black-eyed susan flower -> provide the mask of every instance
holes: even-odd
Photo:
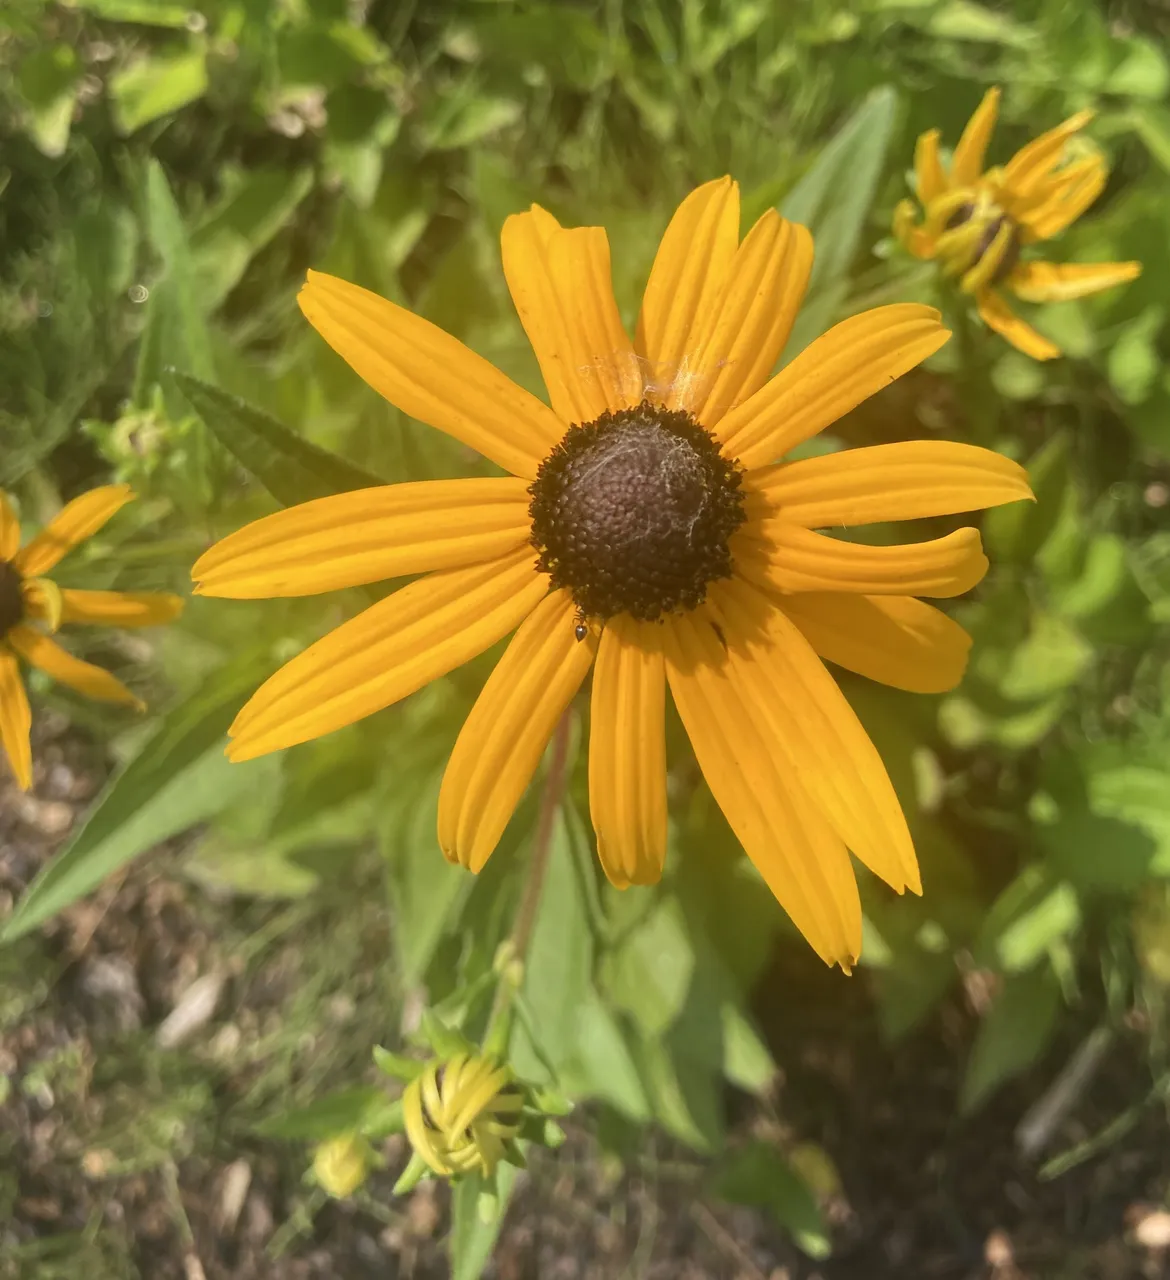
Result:
[[[20,525],[5,495],[0,491],[0,738],[19,785],[27,790],[33,781],[30,742],[31,712],[18,664],[21,657],[53,678],[94,699],[140,706],[138,698],[108,671],[73,657],[50,637],[61,625],[74,623],[137,627],[161,624],[174,618],[183,606],[179,597],[163,593],[131,593],[60,588],[46,576],[72,548],[93,535],[134,496],[127,484],[96,488],[68,503],[38,535],[21,547]]]
[[[949,336],[931,307],[891,304],[841,321],[769,380],[806,289],[814,249],[808,231],[768,211],[740,242],[738,187],[727,178],[701,186],[682,203],[663,236],[632,341],[613,301],[608,241],[601,227],[565,228],[539,206],[508,219],[501,234],[505,277],[549,389],[547,406],[436,326],[353,284],[312,272],[299,298],[304,315],[361,376],[405,412],[447,432],[509,471],[509,477],[405,483],[323,498],[265,517],[214,545],[193,569],[202,594],[241,598],[304,595],[405,574],[424,574],[313,644],[260,687],[233,724],[230,757],[244,760],[322,735],[390,705],[517,631],[460,731],[440,789],[438,836],[446,857],[478,872],[494,849],[569,702],[593,669],[589,762],[590,805],[599,856],[613,884],[651,883],[661,875],[667,835],[664,711],[667,684],[714,796],[765,881],[824,960],[849,966],[860,951],[861,911],[848,848],[894,888],[920,890],[916,860],[902,812],[876,750],[820,659],[909,690],[943,691],[961,679],[970,640],[957,623],[915,596],[953,597],[975,586],[988,567],[973,527],[913,546],[858,545],[816,530],[965,511],[1031,496],[1023,469],[999,455],[964,444],[911,441],[779,464],[774,463],[935,351]]]
[[[1102,191],[1108,172],[1103,156],[1094,150],[1069,159],[1068,144],[1093,116],[1084,110],[1022,147],[1005,165],[985,169],[985,154],[997,118],[1000,90],[991,87],[967,124],[947,166],[940,157],[938,129],[919,136],[915,158],[917,193],[924,217],[920,224],[914,201],[902,200],[895,211],[894,231],[906,248],[920,259],[937,259],[946,275],[956,277],[961,289],[974,297],[982,320],[1024,353],[1042,361],[1060,355],[1059,349],[1013,312],[1002,294],[1005,289],[1029,304],[1064,301],[1096,293],[1137,277],[1141,268],[1138,262],[1061,264],[1022,258],[1025,247],[1056,237],[1086,211]]]

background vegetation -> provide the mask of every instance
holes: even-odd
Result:
[[[888,234],[920,131],[937,125],[952,144],[987,84],[1006,89],[995,158],[1086,104],[1099,111],[1091,134],[1114,168],[1107,192],[1059,247],[1066,259],[1142,259],[1142,279],[1101,298],[1039,309],[1036,320],[1069,354],[1041,366],[980,331],[845,420],[825,449],[922,435],[977,441],[1026,460],[1040,501],[985,518],[992,574],[954,613],[977,637],[970,674],[958,692],[932,700],[842,679],[895,777],[923,861],[924,898],[898,899],[865,881],[866,947],[855,979],[810,977],[801,942],[739,853],[674,729],[671,854],[660,889],[611,892],[591,855],[580,750],[537,917],[512,1058],[519,1071],[585,1102],[594,1160],[638,1164],[652,1132],[669,1134],[702,1192],[766,1208],[811,1258],[832,1253],[831,1203],[850,1190],[851,1167],[811,1116],[788,1115],[778,1083],[800,1060],[782,1005],[814,1004],[824,1023],[879,1029],[890,1054],[943,1036],[960,1069],[933,1123],[939,1136],[973,1122],[1006,1082],[1029,1070],[1038,1095],[1067,1062],[1141,1061],[1100,1130],[1067,1124],[1077,1092],[1019,1138],[1044,1177],[1093,1159],[1128,1131],[1164,1124],[1166,986],[1170,981],[1170,375],[1164,363],[1170,242],[1170,20],[1160,5],[1033,0],[987,7],[967,0],[578,0],[206,0],[196,8],[163,0],[7,0],[0,15],[0,479],[33,524],[79,490],[112,477],[134,483],[141,500],[67,565],[79,585],[185,589],[190,563],[215,536],[335,481],[280,428],[386,480],[466,475],[478,462],[371,393],[303,323],[293,300],[306,266],[321,267],[412,306],[539,392],[539,376],[503,287],[497,235],[506,215],[538,199],[565,221],[608,227],[622,311],[632,318],[661,227],[694,183],[730,171],[743,186],[746,221],[773,204],[814,230],[818,260],[794,350],[842,316],[882,301],[936,298],[933,274],[900,254]],[[226,1045],[207,1027],[175,1048],[132,1023],[110,1028],[83,1062],[68,1045],[11,1057],[7,1090],[33,1100],[46,1087],[91,1179],[159,1176],[182,1216],[184,1162],[277,1139],[298,1178],[317,1140],[356,1126],[378,1138],[385,1093],[369,1063],[373,1044],[402,1048],[426,1005],[474,1030],[523,882],[536,805],[532,796],[478,880],[444,864],[432,834],[440,770],[494,654],[358,726],[271,759],[228,766],[221,735],[248,691],[299,647],[361,606],[360,594],[257,604],[192,600],[181,624],[149,640],[76,638],[150,698],[152,717],[135,721],[34,681],[40,733],[108,745],[117,767],[96,808],[30,885],[15,871],[0,960],[0,1033],[11,1038],[47,1014],[86,948],[59,922],[146,852],[183,890],[202,942],[190,970],[246,993],[275,969],[283,976],[264,1016]],[[0,1238],[0,1262],[15,1275],[149,1275],[133,1233],[101,1213],[74,1235],[55,1222]],[[499,1225],[456,1195],[452,1247],[457,1276],[475,1276]],[[308,1184],[289,1193],[272,1257],[311,1231],[325,1195]],[[0,1166],[0,1203],[14,1210],[29,1195],[14,1137]],[[5,845],[15,861],[25,838],[12,791]],[[375,1181],[360,1194],[369,1213],[390,1201]],[[81,777],[104,774],[101,752],[82,752]]]

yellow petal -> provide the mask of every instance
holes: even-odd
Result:
[[[97,532],[119,510],[135,497],[129,485],[121,484],[96,488],[69,502],[47,526],[17,553],[12,562],[24,577],[38,577],[52,568],[74,547]]]
[[[694,350],[694,336],[723,290],[739,243],[739,192],[737,184],[727,176],[699,186],[681,203],[662,237],[645,291],[637,328],[636,347],[647,363],[647,381],[665,395],[678,375],[686,376],[688,358]]]
[[[233,760],[249,759],[332,732],[387,707],[472,658],[513,630],[544,596],[549,580],[535,571],[535,552],[526,548],[487,564],[437,572],[412,582],[323,637],[271,676],[236,717],[228,753]]]
[[[769,467],[749,474],[744,484],[748,492],[758,494],[771,513],[809,529],[838,527],[930,517],[978,510],[1033,497],[1025,470],[1017,463],[989,449],[948,441],[907,441],[847,450]]]
[[[445,857],[478,873],[498,842],[534,774],[555,727],[585,677],[593,658],[594,643],[591,637],[579,642],[575,636],[576,606],[566,591],[555,591],[538,604],[526,618],[487,681],[460,732],[443,777],[439,799],[438,838]]]
[[[589,805],[600,860],[609,880],[618,888],[656,883],[661,877],[666,852],[667,818],[665,739],[665,681],[660,626],[618,616],[607,622],[602,632],[593,679],[589,751]]]
[[[588,395],[590,407],[599,407],[594,417],[605,411],[615,412],[638,405],[642,398],[642,373],[634,348],[620,317],[613,291],[610,249],[606,231],[600,227],[582,227],[557,231],[549,243],[549,255],[556,291],[570,323],[575,373]]]
[[[922,890],[913,844],[901,807],[880,756],[839,688],[798,628],[766,598],[745,583],[713,584],[710,605],[723,621],[736,683],[796,779],[829,824],[866,866],[898,892]]]
[[[748,525],[750,533],[742,538],[743,551],[733,551],[738,570],[758,584],[786,592],[827,591],[941,597],[953,597],[972,589],[984,576],[988,568],[978,530],[964,527],[942,538],[907,545],[875,546],[849,542],[811,531],[781,519],[768,519]]]
[[[708,786],[737,838],[781,905],[824,961],[848,969],[860,954],[861,914],[856,882],[845,845],[796,784],[796,778],[763,718],[758,716],[735,663],[722,644],[708,611],[701,609],[666,621],[662,632],[670,690]]]
[[[63,619],[63,592],[50,579],[44,578],[22,579],[21,588],[25,619],[43,622],[50,632],[57,632]]]
[[[526,544],[530,533],[527,485],[523,479],[511,478],[410,482],[337,494],[303,503],[260,519],[221,540],[201,556],[192,570],[198,594],[240,599],[303,595],[371,583],[397,576],[470,565],[496,559]]]
[[[43,671],[55,680],[70,687],[91,699],[131,705],[141,710],[145,704],[111,673],[74,657],[46,635],[30,627],[21,625],[8,632],[7,641],[27,662]]]
[[[990,284],[1005,262],[1015,243],[1016,231],[1009,219],[1004,219],[989,245],[976,258],[973,265],[961,276],[960,287],[968,293],[976,293]]]
[[[1014,197],[1025,197],[1036,192],[1063,158],[1067,141],[1093,118],[1093,112],[1086,110],[1075,114],[1060,125],[1028,143],[1016,153],[1004,168],[1002,184]]]
[[[1026,200],[1012,199],[1008,192],[1007,211],[1020,225],[1024,243],[1048,239],[1060,234],[1087,210],[1099,196],[1106,183],[1108,172],[1103,156],[1091,155],[1062,168],[1049,184],[1042,188],[1039,195]]]
[[[367,383],[405,413],[446,432],[516,475],[532,480],[539,465],[563,434],[563,426],[547,407],[466,346],[426,320],[369,291],[329,275],[310,270],[297,300],[302,312],[322,337]]]
[[[1041,361],[1052,359],[1060,355],[1060,349],[1014,313],[1000,294],[987,288],[977,296],[978,310],[980,317],[989,328],[998,333],[1024,354]]]
[[[182,611],[184,602],[179,596],[168,593],[145,592],[139,593],[61,589],[61,623],[95,624],[126,628],[148,627],[162,625],[177,618]]]
[[[869,310],[839,323],[805,349],[759,391],[724,417],[717,430],[724,452],[749,469],[769,463],[827,427],[870,396],[911,369],[943,345],[949,336],[936,309],[916,304],[895,304]]]
[[[30,737],[31,711],[16,657],[0,643],[0,741],[18,785],[27,792],[32,786],[32,767]]]
[[[950,172],[951,182],[956,185],[968,186],[974,183],[982,173],[986,149],[997,119],[1000,91],[998,87],[988,89],[976,110],[968,122],[953,153]]]
[[[1065,301],[1097,293],[1136,278],[1141,272],[1141,264],[1135,261],[1116,263],[1083,263],[1061,264],[1037,261],[1017,265],[1005,285],[1024,301],[1039,303]]]
[[[787,222],[773,209],[760,218],[739,247],[729,269],[726,285],[720,297],[698,321],[687,362],[687,377],[680,377],[664,401],[667,407],[690,410],[705,427],[712,428],[730,408],[754,394],[769,377],[786,342],[805,293],[813,261],[813,239],[805,227]]]
[[[937,241],[918,224],[918,209],[911,200],[904,199],[896,206],[893,223],[894,234],[905,249],[920,259],[926,260],[934,257]]]
[[[4,492],[0,490],[0,563],[12,561],[19,548],[21,535],[20,524],[13,508]]]
[[[925,205],[947,190],[948,182],[941,163],[939,151],[939,131],[933,128],[918,137],[915,150],[915,169],[917,193],[920,202]]]
[[[538,361],[554,411],[564,424],[590,422],[608,410],[619,410],[637,404],[641,397],[641,377],[632,345],[622,327],[613,296],[608,241],[603,228],[593,227],[565,231],[546,211],[535,205],[529,212],[508,217],[502,230],[501,243],[504,272],[513,301]]]
[[[883,684],[913,692],[929,694],[945,692],[959,684],[965,671],[972,639],[963,628],[938,609],[910,596],[874,596],[834,593],[810,593],[784,596],[781,607],[823,659]]]

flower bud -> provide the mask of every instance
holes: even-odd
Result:
[[[511,1071],[492,1058],[459,1053],[445,1061],[433,1060],[418,1077],[407,1085],[403,1095],[405,1131],[417,1155],[439,1176],[452,1177],[474,1172],[490,1177],[499,1161],[508,1154],[508,1145],[519,1131],[525,1095],[514,1082]]]
[[[350,1132],[342,1134],[319,1144],[314,1153],[313,1172],[318,1184],[332,1197],[341,1199],[352,1195],[365,1181],[368,1173],[377,1160],[368,1142],[359,1134]]]

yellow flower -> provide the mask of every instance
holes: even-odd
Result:
[[[1025,354],[1042,361],[1060,355],[1059,348],[1014,314],[1000,291],[1001,286],[1029,304],[1062,301],[1089,295],[1136,278],[1142,268],[1138,262],[1061,264],[1020,258],[1023,247],[1058,236],[1093,203],[1104,187],[1107,171],[1103,157],[1095,151],[1070,160],[1066,144],[1091,120],[1092,112],[1083,111],[1022,147],[1005,166],[984,169],[985,152],[997,118],[1000,89],[989,89],[966,127],[946,169],[939,156],[939,130],[931,130],[918,137],[915,159],[917,194],[925,216],[919,225],[914,202],[904,199],[895,211],[894,231],[906,248],[918,258],[939,260],[945,274],[958,277],[961,289],[974,296],[981,319]]]
[[[476,1171],[489,1178],[507,1150],[506,1143],[518,1135],[524,1100],[522,1092],[513,1084],[510,1070],[489,1058],[457,1054],[447,1062],[433,1061],[403,1091],[403,1115],[407,1135],[415,1152],[438,1176],[449,1177]]]
[[[317,1182],[331,1197],[341,1199],[349,1197],[364,1184],[370,1171],[377,1164],[377,1159],[368,1141],[360,1134],[348,1132],[319,1143],[315,1149],[313,1159],[313,1173]]]
[[[311,272],[299,300],[308,320],[363,378],[405,412],[450,434],[511,472],[510,477],[404,483],[327,497],[262,518],[210,548],[193,569],[202,594],[241,598],[303,595],[408,574],[424,574],[315,643],[265,682],[236,719],[229,755],[239,761],[315,738],[388,706],[516,632],[459,734],[440,789],[438,836],[445,857],[478,872],[496,846],[562,714],[594,665],[588,768],[591,814],[604,871],[617,887],[658,880],[668,842],[664,718],[667,683],[714,797],[773,893],[825,961],[849,966],[860,951],[861,907],[847,848],[896,889],[920,889],[917,863],[901,810],[878,754],[820,658],[898,687],[935,693],[960,680],[970,637],[944,614],[914,596],[954,597],[976,585],[988,567],[973,527],[915,546],[856,545],[815,529],[967,511],[1031,496],[1022,468],[992,452],[957,443],[912,441],[769,465],[926,358],[948,338],[936,310],[914,304],[885,306],[840,322],[769,380],[806,289],[813,253],[809,232],[768,211],[740,243],[738,187],[727,177],[694,190],[670,221],[651,271],[634,342],[626,335],[613,297],[607,236],[601,227],[564,228],[539,206],[508,219],[501,234],[505,277],[549,389],[549,408],[449,335],[399,306],[342,280]]]
[[[19,523],[5,495],[0,491],[0,738],[20,787],[28,789],[32,782],[30,738],[31,712],[19,670],[18,657],[91,698],[140,706],[138,698],[109,672],[73,657],[49,637],[60,625],[74,623],[135,627],[160,624],[175,618],[183,604],[177,596],[157,593],[129,593],[59,588],[46,576],[71,549],[98,531],[133,495],[127,484],[96,488],[70,502],[39,534],[21,548]]]

